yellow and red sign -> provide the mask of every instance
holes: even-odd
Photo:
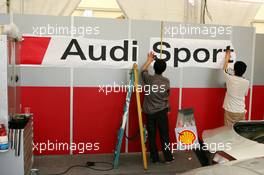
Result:
[[[178,138],[178,139],[182,144],[186,145],[190,145],[194,143],[196,139],[196,136],[194,132],[190,130],[184,130],[180,132]]]

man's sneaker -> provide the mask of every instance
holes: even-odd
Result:
[[[172,163],[176,160],[175,159],[173,156],[171,160],[166,160],[165,163],[168,164]]]
[[[158,161],[152,161],[152,164],[158,164],[160,162]]]
[[[155,164],[159,163],[159,160],[153,160],[151,161],[154,165]]]

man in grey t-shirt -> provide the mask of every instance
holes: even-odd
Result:
[[[148,72],[148,68],[150,64],[154,61],[154,53],[150,52],[148,55],[147,62],[143,65],[142,72],[142,80],[144,84],[144,90],[148,86],[148,93],[145,92],[143,107],[143,111],[146,115],[147,119],[147,126],[149,142],[150,154],[151,159],[153,163],[157,162],[159,161],[158,150],[156,144],[156,130],[159,129],[160,139],[164,158],[166,162],[170,162],[174,160],[174,158],[171,152],[167,147],[170,144],[168,118],[167,113],[169,108],[169,104],[168,102],[169,96],[170,82],[168,78],[162,76],[162,74],[166,69],[166,63],[164,60],[158,59],[155,60],[154,67],[155,74],[151,76]]]

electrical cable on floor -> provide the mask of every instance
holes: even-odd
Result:
[[[78,167],[91,169],[97,171],[108,171],[113,170],[114,167],[112,163],[106,162],[91,162],[89,161],[85,164],[87,165],[75,165],[71,166],[64,171],[64,172],[52,174],[47,174],[50,175],[61,175],[65,174],[71,170],[72,169]],[[104,168],[95,168],[96,164],[101,164],[108,165],[111,167],[107,168],[103,169]]]

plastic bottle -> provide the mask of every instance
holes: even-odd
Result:
[[[0,152],[7,152],[9,148],[8,139],[8,138],[5,126],[3,125],[5,124],[0,124]]]

